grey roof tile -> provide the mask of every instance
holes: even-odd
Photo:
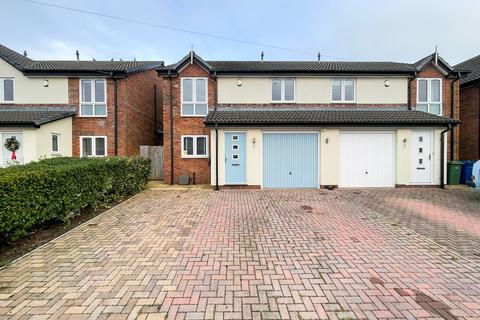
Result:
[[[466,84],[480,79],[480,55],[478,55],[463,62],[456,65],[455,67],[458,68],[467,69],[471,71],[467,76],[460,79],[460,84]]]
[[[75,108],[62,108],[54,107],[50,108],[46,107],[38,108],[40,107],[30,108],[27,107],[23,108],[17,105],[12,108],[0,108],[0,126],[29,126],[38,127],[44,124],[68,117],[75,115]]]
[[[0,57],[18,69],[25,72],[108,72],[118,72],[127,73],[157,68],[163,66],[163,61],[97,61],[75,60],[71,61],[65,60],[32,60],[0,44]]]
[[[260,110],[256,111],[252,110],[242,111],[214,111],[210,112],[205,119],[206,126],[213,126],[216,122],[220,125],[441,125],[454,124],[459,122],[453,119],[438,116],[418,111],[406,110],[334,110],[330,109],[326,110],[321,109],[313,110],[298,110],[291,109],[287,110]]]

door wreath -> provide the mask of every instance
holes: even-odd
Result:
[[[14,160],[16,160],[16,154],[15,152],[19,149],[20,145],[19,141],[17,140],[15,136],[13,136],[11,137],[6,139],[4,146],[7,150],[11,151],[12,153],[11,159]]]

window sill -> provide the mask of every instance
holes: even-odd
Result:
[[[282,100],[283,101],[271,101],[271,104],[296,104],[296,101],[294,100],[290,101],[286,101]]]
[[[182,118],[200,118],[205,117],[208,115],[181,115]]]
[[[182,154],[181,158],[184,159],[208,159],[209,157],[208,155],[204,156],[183,156]]]
[[[78,117],[83,118],[107,118],[107,115],[78,115]]]
[[[356,101],[331,101],[331,104],[356,104]]]

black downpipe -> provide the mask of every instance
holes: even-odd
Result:
[[[445,143],[445,139],[444,135],[451,130],[452,130],[453,126],[449,125],[446,129],[441,132],[441,175],[440,173],[441,179],[441,188],[444,189],[445,189]]]
[[[219,162],[218,151],[218,139],[219,141],[218,134],[218,123],[215,123],[215,140],[216,138],[215,155],[216,159],[215,164],[215,180],[216,178],[215,186],[215,190],[218,191],[219,189],[219,180],[218,176],[219,172],[219,165],[218,160]]]
[[[454,104],[455,106],[454,100],[455,94],[454,96],[455,82],[459,80],[460,76],[459,74],[455,79],[451,81],[451,100],[450,117],[453,119],[455,115],[454,112]],[[454,144],[455,140],[454,133],[454,127],[452,127],[450,135],[450,160],[453,161],[454,159]]]
[[[407,96],[408,104],[408,110],[412,110],[411,95],[411,83],[416,77],[417,73],[415,72],[413,77],[409,79],[407,91],[408,91],[408,98]]]
[[[478,127],[477,132],[478,130],[478,145],[477,156],[480,160],[480,116],[479,118]],[[477,87],[478,91],[478,97],[479,105],[477,110],[480,112],[480,85]]]
[[[117,79],[113,78],[113,74],[112,73],[112,77],[114,81],[114,148],[115,156],[118,156],[118,84]]]
[[[157,144],[157,86],[158,85],[154,84],[153,106],[154,124],[154,143]]]
[[[174,140],[173,136],[174,132],[173,127],[174,123],[173,108],[173,82],[169,71],[170,89],[169,87],[170,103],[170,164],[171,168],[170,169],[171,175],[170,184],[173,185],[174,183]]]

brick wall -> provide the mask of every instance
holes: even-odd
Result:
[[[454,79],[446,79],[442,73],[434,66],[431,64],[424,68],[421,72],[418,73],[417,78],[442,78],[442,99],[443,97],[442,106],[442,115],[446,117],[451,117],[455,119],[459,119],[460,115],[459,105],[460,107],[459,82],[455,81],[454,90],[454,114],[451,116],[451,83]],[[459,148],[460,128],[456,127],[454,130],[454,159],[459,159]],[[417,81],[415,78],[411,83],[411,102],[413,107],[416,108],[417,94]],[[450,133],[447,133],[448,144],[447,151],[447,158],[450,159]]]
[[[153,107],[154,83],[160,88],[160,81],[155,70],[151,70],[130,75],[125,79],[117,79],[118,90],[117,127],[117,152],[118,156],[126,156],[138,154],[140,145],[154,145],[154,117]],[[79,78],[69,78],[69,104],[77,107],[77,115],[73,117],[72,150],[74,156],[80,156],[80,136],[107,136],[107,156],[115,156],[115,84],[113,79],[107,79],[107,117],[79,117]],[[157,104],[158,113],[161,113],[161,104]],[[161,127],[162,123],[157,121],[157,125]],[[159,89],[156,96],[160,96]]]
[[[154,101],[155,85],[157,85],[157,114],[161,114],[161,100],[159,103],[158,99],[161,95],[161,81],[154,69],[149,71],[133,74],[126,79],[126,124],[125,141],[127,141],[125,152],[126,155],[130,155],[139,154],[139,145],[155,145],[155,136]],[[161,117],[157,122],[157,127],[162,127]]]
[[[182,174],[187,174],[192,178],[195,173],[196,183],[203,184],[210,184],[210,170],[209,159],[203,158],[198,159],[186,158],[181,158],[181,135],[209,135],[210,130],[205,128],[203,121],[204,117],[181,117],[181,99],[180,95],[181,89],[180,81],[181,77],[208,77],[208,103],[210,108],[215,105],[215,89],[216,83],[214,78],[209,76],[208,72],[197,65],[190,65],[181,71],[179,77],[172,78],[173,92],[173,97],[170,96],[170,81],[167,77],[162,79],[163,104],[164,155],[165,167],[165,176],[164,181],[170,183],[172,174],[171,169],[170,114],[170,99],[172,98],[173,106],[173,148],[174,168],[173,173],[174,183],[178,183],[178,177]]]
[[[473,160],[480,159],[479,137],[480,127],[480,84],[464,86],[460,87],[460,120],[463,122],[460,126],[460,160]]]

